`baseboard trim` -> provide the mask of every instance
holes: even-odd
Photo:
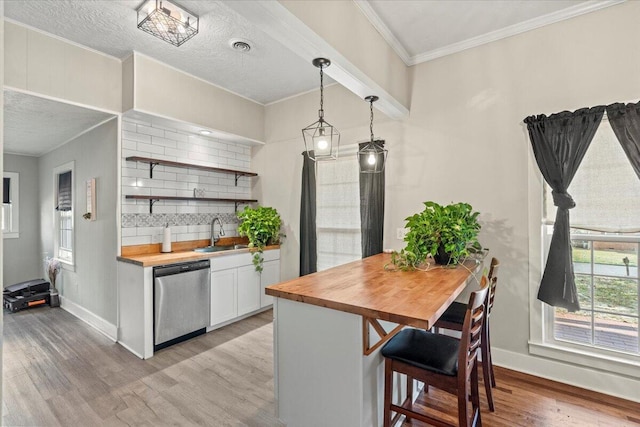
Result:
[[[112,324],[81,306],[65,297],[60,296],[60,307],[84,322],[91,326],[114,342],[117,342],[117,329],[116,325]]]
[[[237,322],[244,319],[248,318],[265,311],[269,310],[273,308],[272,304],[266,306],[238,317],[219,323],[215,325],[209,326],[206,329],[206,333],[223,327]]]
[[[526,355],[492,347],[492,360],[495,365],[543,378],[628,400],[640,403],[640,380],[604,371],[530,355]]]

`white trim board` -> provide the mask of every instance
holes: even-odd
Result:
[[[640,402],[640,380],[599,370],[587,368],[554,360],[514,352],[492,347],[492,360],[495,365],[520,372],[555,381],[593,391],[636,402]]]
[[[117,329],[116,325],[112,324],[88,310],[67,298],[60,296],[61,308],[68,312],[89,325],[101,333],[114,342],[117,342]]]
[[[403,119],[409,117],[409,110],[382,87],[357,67],[329,43],[308,27],[298,18],[277,1],[271,1],[249,2],[238,1],[225,3],[228,7],[244,16],[247,20],[285,46],[300,57],[310,62],[317,57],[326,57],[331,59],[331,66],[326,69],[325,74],[329,76],[362,99],[373,93],[379,96],[376,108],[392,119]]]

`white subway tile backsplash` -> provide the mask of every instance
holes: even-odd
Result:
[[[152,136],[152,143],[155,145],[164,146],[162,147],[176,148],[177,142],[174,140],[172,140],[160,137]]]
[[[122,130],[125,131],[131,132],[135,132],[137,131],[137,127],[135,123],[123,120],[122,123]]]
[[[187,142],[189,138],[188,139],[188,135],[170,131],[171,130],[165,130],[165,138],[178,142],[178,141],[183,142]]]
[[[165,132],[163,129],[159,128],[151,127],[143,125],[138,125],[137,128],[137,133],[139,134],[143,134],[153,136],[157,136],[164,137]]]
[[[138,142],[151,142],[151,135],[142,134],[134,132],[127,131],[123,131],[122,134],[122,139],[125,139]]]
[[[178,130],[124,118],[122,130],[122,149],[123,157],[122,180],[122,245],[157,243],[162,240],[162,227],[166,222],[172,226],[172,241],[192,240],[208,238],[210,224],[213,218],[219,217],[223,223],[226,235],[231,236],[237,235],[236,229],[238,222],[234,203],[202,201],[158,201],[154,203],[153,214],[149,214],[149,201],[125,199],[127,194],[189,197],[193,197],[194,188],[203,189],[205,198],[251,198],[251,178],[240,177],[237,186],[233,175],[200,170],[171,167],[158,165],[154,168],[152,180],[149,176],[149,165],[141,162],[128,162],[123,159],[130,156],[137,156],[217,167],[251,171],[251,147],[188,135]]]
[[[137,150],[141,153],[155,154],[159,154],[164,155],[165,153],[165,147],[153,144],[138,142],[137,145]]]
[[[129,140],[125,139],[122,139],[122,147],[123,149],[132,150],[136,150],[137,146],[137,145],[136,141]]]
[[[150,236],[146,236],[124,237],[123,235],[122,240],[122,246],[138,245],[151,244],[151,240]]]

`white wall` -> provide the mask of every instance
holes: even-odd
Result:
[[[19,214],[20,232],[18,238],[3,239],[5,252],[2,258],[3,266],[3,282],[5,286],[32,279],[44,277],[43,262],[40,250],[40,236],[38,174],[38,161],[37,157],[4,154],[4,171],[19,173]]]
[[[0,81],[4,81],[4,6],[4,2],[0,2]],[[4,123],[3,119],[4,115],[4,102],[3,91],[0,91],[0,152],[3,152],[3,135]],[[4,256],[3,243],[0,243],[0,258]],[[0,359],[2,359],[2,351],[3,347],[2,342],[2,337],[0,337]],[[0,316],[0,334],[3,330],[3,323],[2,316]],[[0,161],[0,173],[3,172],[3,161]],[[2,383],[2,370],[0,367],[0,383]],[[2,392],[0,389],[0,400],[2,400]],[[3,268],[0,264],[0,271],[1,273]],[[0,407],[0,416],[2,416],[2,410]],[[1,281],[0,284],[4,284]]]
[[[264,108],[261,104],[242,97],[143,55],[135,52],[133,62],[133,88],[134,92],[133,109],[160,117],[167,117],[200,126],[256,141],[264,141]],[[130,63],[126,61],[124,71],[129,75]],[[130,85],[129,77],[125,76],[125,86]],[[125,102],[131,102],[125,95]]]
[[[388,156],[384,246],[398,249],[403,243],[395,238],[395,228],[404,226],[404,218],[422,209],[422,201],[432,200],[442,203],[465,201],[481,212],[482,231],[480,239],[502,263],[500,288],[492,322],[492,346],[503,355],[528,356],[530,290],[537,289],[538,281],[529,281],[529,271],[540,269],[536,255],[530,263],[529,240],[539,240],[539,233],[529,231],[529,221],[540,223],[539,205],[529,208],[529,184],[530,144],[522,121],[526,116],[636,99],[640,90],[640,57],[634,54],[640,34],[636,19],[640,14],[640,2],[626,3],[415,66],[413,70],[411,114],[408,120],[393,123],[376,116],[374,133],[387,141]],[[254,148],[254,170],[262,175],[256,183],[256,192],[264,201],[280,210],[288,229],[288,238],[282,250],[283,280],[298,274],[298,241],[302,139],[299,130],[313,120],[318,101],[314,96],[305,95],[266,107],[267,146]],[[343,144],[368,138],[367,105],[342,88],[335,86],[327,90],[325,112],[328,120],[341,131]],[[607,392],[618,393],[600,379],[599,371],[579,368],[569,379],[538,365],[536,373]],[[527,356],[519,367],[540,362],[539,358]],[[638,400],[637,394],[629,390],[627,397]],[[510,361],[503,358],[499,363],[508,365]],[[534,172],[533,180],[541,180]]]
[[[191,135],[172,128],[162,127],[140,120],[124,119],[122,130],[122,246],[141,245],[162,242],[164,224],[170,224],[172,233],[172,241],[190,241],[210,238],[210,222],[217,216],[223,224],[226,236],[236,236],[238,223],[234,203],[195,201],[157,201],[153,207],[153,213],[149,214],[149,200],[127,200],[125,195],[147,195],[193,197],[195,188],[205,190],[205,197],[251,199],[251,177],[240,177],[235,186],[235,175],[194,169],[173,167],[159,165],[154,168],[153,179],[149,176],[149,163],[126,161],[127,157],[136,156],[243,171],[251,171],[251,148],[240,144]]]
[[[122,99],[122,73],[120,60],[50,36],[44,33],[10,22],[5,22],[5,50],[7,68],[3,81],[5,86],[38,93],[61,100],[99,108],[115,112],[121,111]]]
[[[63,270],[61,283],[58,287],[63,298],[109,324],[116,325],[116,278],[117,230],[116,225],[117,183],[116,172],[118,120],[113,119],[39,158],[39,168],[41,251],[53,257],[54,244],[53,240],[54,196],[53,171],[56,167],[75,160],[75,175],[74,179],[75,271]],[[97,207],[97,221],[87,221],[82,218],[86,208],[85,181],[91,178],[96,178]]]

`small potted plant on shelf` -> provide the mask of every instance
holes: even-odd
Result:
[[[466,203],[457,203],[444,206],[428,200],[423,211],[406,218],[406,226],[409,230],[405,237],[406,247],[399,252],[393,252],[391,262],[397,268],[403,270],[416,269],[431,255],[438,264],[449,266],[456,266],[472,253],[482,252],[483,250],[477,239],[481,227],[477,219],[479,213],[473,211],[472,206]]]
[[[262,272],[263,268],[263,250],[268,245],[280,244],[281,237],[285,237],[280,232],[282,221],[276,209],[269,207],[260,206],[253,208],[248,206],[244,209],[236,214],[241,222],[238,228],[239,235],[248,237],[250,248],[255,248],[253,261],[256,271]]]

